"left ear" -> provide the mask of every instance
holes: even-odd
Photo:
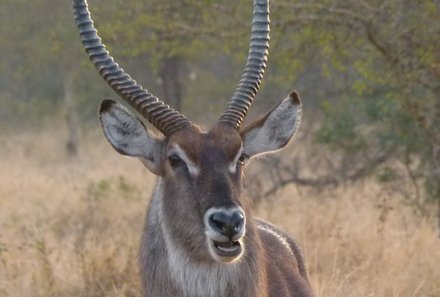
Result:
[[[289,96],[278,104],[275,108],[262,118],[252,123],[241,131],[240,134],[243,140],[243,154],[247,155],[250,158],[257,155],[275,151],[284,147],[294,135],[299,125],[301,114],[301,104],[299,96],[296,92],[292,92]]]

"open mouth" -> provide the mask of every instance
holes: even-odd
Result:
[[[239,241],[235,241],[221,242],[213,240],[212,242],[216,252],[219,256],[224,257],[236,257],[241,254],[242,250],[242,246],[240,242]]]

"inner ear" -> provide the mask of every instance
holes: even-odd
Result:
[[[99,111],[99,116],[105,136],[112,146],[120,153],[124,155],[141,158],[141,160],[152,172],[157,174],[159,164],[160,149],[162,145],[162,142],[148,133],[148,131],[142,122],[132,114],[123,106],[111,100],[104,100]]]
[[[240,133],[243,140],[243,153],[251,158],[252,157],[257,155],[275,151],[280,149],[288,143],[295,133],[299,125],[301,114],[301,103],[298,95],[296,92],[292,92],[287,98],[282,101],[271,111],[262,118],[254,122],[247,127]]]

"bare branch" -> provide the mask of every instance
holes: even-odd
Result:
[[[268,190],[262,194],[263,197],[267,197],[272,195],[282,188],[290,184],[295,184],[305,186],[313,186],[318,187],[335,186],[339,185],[343,182],[354,182],[365,176],[374,169],[388,160],[394,151],[395,150],[390,150],[381,154],[380,154],[371,160],[368,160],[365,164],[349,174],[345,176],[340,175],[328,174],[329,175],[313,178],[309,178],[301,177],[295,170],[291,170],[289,166],[281,166],[282,161],[276,162],[277,170],[285,172],[289,174],[289,176],[284,178],[280,176],[280,179]]]

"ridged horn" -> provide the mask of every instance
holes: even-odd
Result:
[[[129,76],[114,60],[106,49],[93,24],[86,0],[73,0],[72,3],[76,25],[79,31],[82,43],[89,57],[101,76],[114,91],[153,125],[166,136],[169,136],[181,128],[192,125],[190,121],[181,114],[171,108],[155,96],[150,93]]]
[[[247,62],[240,81],[227,106],[224,113],[220,117],[219,122],[234,126],[237,130],[239,129],[258,91],[266,67],[269,45],[270,20],[269,19],[269,0],[254,0],[254,4],[252,24],[250,46]]]

